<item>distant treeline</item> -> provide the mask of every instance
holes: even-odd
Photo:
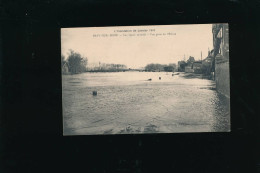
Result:
[[[123,64],[111,64],[101,63],[97,66],[93,67],[88,67],[87,70],[89,72],[118,72],[125,71],[127,70],[127,66]]]
[[[122,72],[131,70],[132,69],[128,69],[126,65],[122,64],[108,64],[104,63],[92,64],[88,64],[88,60],[87,57],[84,57],[80,54],[72,50],[70,50],[68,56],[68,57],[65,61],[65,57],[63,54],[61,57],[61,63],[62,73],[65,74],[77,74],[85,72]],[[151,63],[153,64],[148,64],[146,65],[144,70],[150,72],[160,71],[173,72],[177,70],[176,64],[171,64],[165,65],[167,64],[155,64]]]
[[[61,64],[62,74],[77,74],[87,72],[119,72],[128,70],[126,65],[122,64],[111,64],[101,63],[93,65],[88,64],[88,60],[87,57],[84,57],[80,54],[72,50],[69,50],[68,57],[66,60],[64,55],[61,56]]]
[[[156,71],[161,72],[159,71],[174,72],[176,69],[176,64],[171,64],[167,65],[163,64],[155,64],[151,63],[153,64],[149,64],[145,66],[145,71],[154,72]]]

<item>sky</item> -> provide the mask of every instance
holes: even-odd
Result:
[[[189,56],[193,56],[197,60],[201,60],[201,51],[203,60],[208,55],[208,49],[212,50],[213,46],[212,33],[212,24],[194,24],[192,25],[160,25],[138,26],[103,27],[93,27],[71,28],[61,28],[61,52],[66,58],[70,49],[81,54],[83,56],[88,58],[88,63],[99,63],[97,62],[105,63],[124,64],[129,68],[138,68],[143,67],[150,63],[158,63],[163,64],[176,63],[181,60],[187,60]],[[116,36],[110,36],[110,34],[119,34]],[[136,34],[146,34],[142,36]]]

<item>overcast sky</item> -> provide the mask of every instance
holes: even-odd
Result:
[[[212,24],[202,24],[198,25],[169,25],[137,26],[115,27],[97,27],[75,28],[61,28],[61,44],[62,54],[66,57],[68,56],[69,48],[79,53],[88,58],[88,63],[97,63],[99,62],[104,63],[125,64],[129,68],[136,68],[143,67],[150,63],[158,63],[163,64],[176,63],[179,61],[184,59],[184,53],[187,61],[189,56],[194,56],[195,60],[201,60],[201,50],[202,52],[202,57],[205,58],[208,52],[208,48],[211,50],[213,46],[212,35]],[[132,36],[102,37],[103,34],[116,34],[115,29],[116,30],[148,30],[147,32],[134,32],[137,34],[146,33],[146,36]],[[119,32],[117,34],[135,34],[132,32]],[[149,34],[160,34],[166,33],[166,35],[156,36]],[[101,37],[93,37],[93,34],[100,34]],[[176,33],[176,35],[167,35],[167,32],[172,34]],[[150,29],[155,29],[155,31],[148,31]]]

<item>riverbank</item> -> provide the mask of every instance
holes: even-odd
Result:
[[[193,73],[189,73],[183,72],[185,73],[182,73],[184,78],[189,79],[193,78],[206,79],[211,80],[211,77],[208,75]]]

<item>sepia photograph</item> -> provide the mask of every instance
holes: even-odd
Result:
[[[227,23],[219,23],[215,24],[158,25],[138,26],[124,26],[61,28],[61,61],[63,128],[63,135],[83,135],[138,134],[173,133],[218,132],[230,132],[231,127],[230,118],[230,86],[229,53],[229,28]]]
[[[106,1],[102,0],[70,0],[60,1],[50,0],[24,1],[11,0],[0,3],[0,173],[45,173],[52,172],[129,173],[171,172],[179,173],[260,173],[260,120],[259,115],[260,96],[259,73],[260,17],[259,13],[260,1],[222,0],[209,1],[143,0],[139,1],[121,0]]]

